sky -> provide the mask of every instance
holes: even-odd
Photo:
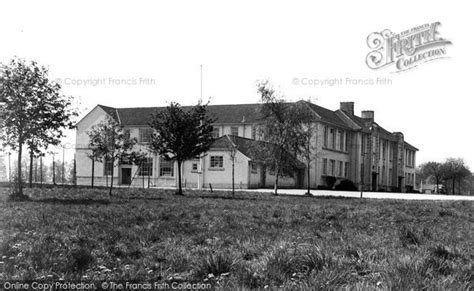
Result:
[[[173,100],[184,105],[196,104],[201,94],[201,64],[203,98],[213,104],[255,103],[260,100],[255,88],[257,80],[268,79],[288,101],[304,99],[333,110],[339,109],[339,102],[354,101],[356,114],[363,110],[374,110],[376,122],[391,131],[402,131],[407,141],[418,148],[417,164],[428,161],[441,161],[448,157],[461,157],[474,170],[473,136],[468,126],[473,124],[471,72],[474,67],[471,13],[469,2],[413,1],[400,1],[383,4],[378,1],[117,1],[1,1],[0,6],[0,62],[7,63],[15,56],[49,66],[51,77],[63,84],[63,94],[75,96],[82,116],[98,104],[120,107],[164,106]],[[440,22],[439,34],[453,43],[446,47],[447,58],[421,64],[412,70],[394,73],[392,68],[373,70],[366,65],[366,56],[371,50],[367,45],[367,35],[387,29],[397,33],[432,22]],[[70,132],[64,143],[74,143],[74,133]]]

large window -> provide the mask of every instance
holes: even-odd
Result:
[[[344,173],[344,177],[346,177],[346,179],[349,175],[349,163],[347,162],[345,162]]]
[[[237,127],[233,127],[235,126],[231,127],[231,135],[238,136],[239,134],[239,128]]]
[[[336,161],[334,160],[330,160],[330,175],[332,176],[336,175],[335,174]]]
[[[338,149],[342,151],[343,151],[344,147],[344,132],[340,130],[338,132],[339,141],[339,145]]]
[[[328,161],[327,159],[323,159],[323,175],[327,175],[328,173]]]
[[[324,128],[324,147],[328,147],[328,128],[326,125]]]
[[[210,168],[223,168],[223,156],[210,156]]]
[[[140,128],[139,131],[139,142],[142,143],[149,143],[151,140],[151,136],[153,132],[154,131],[150,128]]]
[[[159,171],[160,177],[173,177],[174,175],[174,162],[172,161],[165,160],[164,158],[160,158]]]
[[[104,176],[108,176],[112,175],[114,167],[114,164],[112,159],[105,158],[104,167]]]
[[[343,162],[341,161],[339,161],[338,174],[339,177],[342,177],[343,175]]]
[[[329,131],[329,148],[334,149],[335,147],[336,136],[335,135],[335,130],[331,128]]]
[[[141,176],[152,176],[153,166],[153,158],[146,158],[140,165],[139,163],[139,168],[138,175]]]

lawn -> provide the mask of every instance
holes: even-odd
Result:
[[[34,200],[26,202],[8,202],[6,198],[7,188],[0,188],[0,280],[64,280],[103,281],[126,280],[136,282],[202,282],[221,289],[238,288],[248,289],[269,287],[296,288],[329,288],[354,287],[360,289],[468,289],[474,287],[474,232],[473,201],[433,202],[339,198],[273,196],[261,193],[238,193],[234,199],[228,193],[188,192],[184,198],[162,190],[148,189],[116,189],[114,197],[109,198],[105,189],[27,189],[26,193]]]

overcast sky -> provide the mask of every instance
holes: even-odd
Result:
[[[472,26],[472,9],[468,3],[432,1],[395,1],[382,6],[381,1],[234,1],[162,1],[2,1],[0,5],[0,62],[7,62],[14,56],[36,61],[50,67],[51,75],[62,82],[64,94],[78,96],[83,115],[97,104],[119,107],[162,106],[173,100],[187,105],[196,103],[200,95],[200,65],[203,65],[203,94],[206,99],[211,97],[211,104],[258,103],[255,84],[258,79],[269,79],[288,100],[311,99],[314,103],[335,110],[341,101],[354,101],[357,115],[362,110],[374,110],[376,121],[390,131],[402,131],[407,141],[419,148],[417,163],[449,157],[462,157],[474,169],[473,137],[472,72],[474,68]],[[447,58],[423,64],[414,69],[400,73],[391,73],[390,69],[370,70],[365,63],[366,56],[370,51],[365,40],[370,33],[387,29],[397,33],[423,24],[441,22],[440,36],[453,42],[447,49]],[[309,80],[330,80],[335,78],[343,81],[336,84],[308,85]],[[351,84],[359,79],[376,81],[378,77],[381,83],[370,85]]]

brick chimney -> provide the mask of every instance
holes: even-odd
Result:
[[[361,118],[364,119],[372,121],[374,121],[374,111],[370,110],[365,110],[361,112]]]
[[[340,110],[345,112],[351,115],[354,115],[354,102],[340,102]]]

